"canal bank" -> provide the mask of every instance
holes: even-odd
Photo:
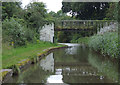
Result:
[[[12,77],[10,80],[6,81],[6,83],[62,83],[70,85],[72,83],[111,83],[113,84],[118,82],[118,65],[116,61],[115,63],[108,59],[104,58],[102,58],[103,56],[98,54],[89,48],[83,45],[77,44],[70,44],[68,45],[72,47],[70,48],[65,48],[56,50],[52,52],[48,55],[47,56],[42,58],[38,63],[36,63],[23,71],[20,75]]]
[[[83,43],[87,45],[88,47],[92,48],[96,51],[103,55],[103,56],[107,56],[108,57],[109,55],[109,58],[114,59],[118,59],[119,57],[120,52],[119,52],[118,48],[119,50],[119,46],[118,41],[119,43],[118,38],[118,32],[107,32],[103,34],[99,34],[89,37],[84,37],[80,38],[74,42],[79,43]]]
[[[14,75],[18,75],[19,74],[29,67],[31,64],[35,64],[36,63],[43,57],[47,55],[51,52],[57,49],[69,47],[67,45],[63,45],[57,44],[58,45],[51,44],[53,45],[48,45],[49,48],[45,49],[42,50],[44,51],[39,51],[39,53],[37,53],[37,54],[33,56],[31,55],[33,57],[29,57],[25,58],[17,63],[12,65],[9,65],[9,67],[6,67],[4,70],[4,67],[1,71],[0,69],[0,75],[1,73],[0,78],[1,76],[0,83],[3,83],[8,80]]]

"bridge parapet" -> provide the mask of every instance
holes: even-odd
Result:
[[[106,31],[107,30],[111,30],[111,28],[115,28],[115,25],[117,28],[117,21],[111,20],[60,20],[62,21],[57,21],[53,24],[49,25],[42,26],[44,27],[40,30],[40,40],[45,41],[55,42],[54,41],[54,31],[71,31],[71,32],[75,31],[79,32],[77,31],[86,31],[83,33],[87,33],[85,32],[88,31],[88,35],[84,34],[86,35],[84,36],[92,36],[94,34],[101,34],[108,31]]]
[[[72,30],[84,30],[88,31],[86,30],[90,31],[88,30],[93,30],[97,33],[98,30],[99,32],[101,27],[102,28],[106,26],[108,26],[116,22],[115,20],[63,20],[55,22],[55,31],[59,31]]]

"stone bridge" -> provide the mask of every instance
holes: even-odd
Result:
[[[62,20],[60,21],[56,21],[56,22],[49,25],[45,25],[42,29],[41,31],[40,29],[40,40],[44,41],[48,41],[53,43],[54,41],[54,32],[57,31],[67,31],[71,32],[75,31],[79,32],[80,31],[88,31],[93,33],[94,34],[100,33],[101,29],[105,28],[105,26],[107,30],[116,28],[115,26],[118,26],[116,25],[117,23],[117,22],[113,20]]]

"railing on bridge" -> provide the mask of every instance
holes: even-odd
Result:
[[[74,31],[72,30],[77,31],[94,31],[94,33],[98,33],[96,32],[101,30],[99,29],[105,27],[103,26],[108,26],[114,23],[115,22],[117,21],[111,20],[62,20],[60,21],[55,22],[55,31]]]

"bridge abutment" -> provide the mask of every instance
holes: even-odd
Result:
[[[118,24],[116,21],[104,20],[63,20],[61,21],[56,23],[55,21],[55,25],[54,27],[54,23],[53,23],[49,25],[45,25],[40,31],[40,40],[44,41],[48,41],[53,43],[54,41],[54,31],[62,31],[75,32],[82,31],[86,32],[85,31],[89,33],[84,35],[86,36],[90,36],[94,34],[103,34],[103,33],[108,31],[108,32],[112,30],[114,31],[117,30]]]
[[[40,31],[40,40],[45,41],[52,42],[53,44],[54,40],[54,24],[53,23],[48,25],[43,26],[43,27]]]

